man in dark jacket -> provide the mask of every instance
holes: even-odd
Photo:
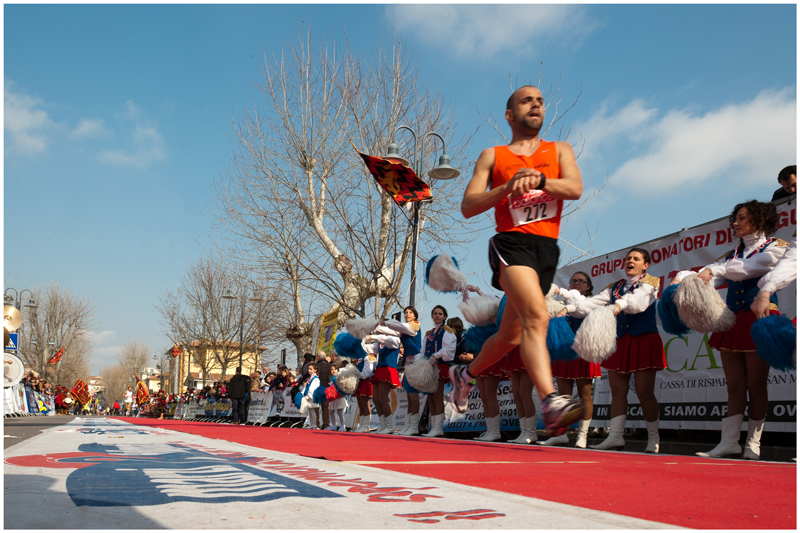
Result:
[[[330,385],[331,371],[332,364],[324,351],[320,350],[317,354],[317,372],[320,382],[320,387],[326,388]],[[322,429],[327,429],[330,424],[329,403],[326,401],[320,404],[322,413]]]
[[[231,400],[231,406],[233,419],[233,423],[237,425],[242,424],[246,422],[245,405],[245,399],[249,392],[250,388],[250,378],[241,374],[241,367],[236,367],[234,376],[230,379],[228,393]]]

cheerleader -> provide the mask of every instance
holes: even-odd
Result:
[[[373,402],[379,417],[381,427],[377,432],[383,434],[390,434],[394,433],[393,422],[393,416],[389,396],[391,389],[401,387],[397,366],[401,341],[394,331],[383,326],[379,326],[376,330],[379,334],[373,334],[365,338],[365,343],[373,343],[373,349],[378,350],[378,358],[376,366],[370,381],[374,388]],[[381,334],[387,330],[393,334]]]
[[[344,411],[348,406],[345,396],[339,396],[339,397],[329,402],[329,411],[331,414],[331,424],[325,429],[330,430],[337,430],[341,432],[347,431],[344,420]],[[348,360],[343,360],[337,365],[332,365],[331,370],[331,376],[337,376],[339,369],[343,368],[349,364]]]
[[[718,285],[728,282],[726,306],[737,315],[734,326],[726,331],[712,333],[708,344],[719,351],[725,377],[728,396],[727,405],[727,417],[722,419],[721,442],[709,452],[697,452],[701,457],[723,457],[743,453],[739,443],[740,431],[746,408],[748,412],[748,435],[742,458],[758,460],[760,452],[760,440],[766,416],[768,399],[767,386],[770,365],[759,356],[749,331],[757,317],[750,310],[757,293],[759,280],[772,269],[785,252],[787,242],[766,237],[776,231],[778,220],[777,210],[773,204],[753,200],[736,205],[729,219],[732,229],[740,241],[737,247],[717,262],[703,268],[698,275],[704,282]],[[777,298],[773,293],[769,298],[769,310],[777,313]],[[692,272],[684,270],[676,276],[672,283],[678,282]]]
[[[400,322],[393,319],[383,320],[382,324],[400,334],[401,341],[406,365],[411,363],[421,354],[422,334],[418,320],[418,312],[415,307],[409,306],[403,310],[406,322]],[[410,385],[404,374],[402,385],[407,397],[407,411],[403,430],[400,435],[412,436],[419,435],[419,422],[420,414],[419,391]]]
[[[356,365],[361,374],[361,379],[354,395],[357,401],[359,414],[359,427],[353,431],[368,433],[370,430],[370,421],[371,415],[370,400],[373,396],[373,387],[370,381],[377,358],[373,355],[374,349],[373,345],[368,345],[362,342],[362,345],[367,353],[366,357],[357,360]]]
[[[797,279],[797,265],[796,261],[797,253],[797,237],[795,233],[791,243],[772,271],[763,276],[758,282],[759,292],[751,306],[751,311],[755,314],[756,318],[763,318],[769,314],[771,303],[770,299],[774,293],[785,288]]]
[[[607,369],[612,396],[610,434],[601,444],[589,447],[602,450],[614,448],[621,450],[624,446],[623,434],[628,406],[627,398],[631,372],[634,377],[635,391],[640,403],[648,433],[648,439],[645,451],[649,453],[659,453],[659,435],[658,431],[659,407],[654,393],[656,373],[666,367],[666,360],[662,341],[656,325],[656,298],[660,280],[645,273],[650,263],[650,253],[642,248],[633,248],[628,253],[624,262],[626,278],[612,284],[598,295],[566,306],[567,313],[577,318],[584,318],[591,310],[607,305],[612,305],[617,319],[617,350],[600,365]]]
[[[427,358],[433,357],[438,361],[439,379],[437,390],[428,396],[428,404],[431,423],[431,429],[423,437],[440,437],[444,435],[442,428],[444,420],[444,396],[443,392],[445,383],[449,380],[449,369],[455,355],[457,339],[452,329],[444,324],[447,317],[447,311],[443,306],[438,305],[433,308],[431,315],[435,327],[428,332],[423,340],[423,349],[422,354]]]
[[[317,369],[316,363],[310,363],[307,368],[308,374],[308,378],[306,382],[303,394],[308,403],[308,413],[310,429],[318,429],[319,409],[319,404],[314,403],[313,398],[314,391],[320,386],[319,377],[316,375]]]
[[[568,362],[558,360],[553,362],[552,367],[553,376],[557,379],[558,394],[572,396],[573,384],[577,382],[578,393],[586,408],[583,419],[578,422],[578,433],[575,447],[586,448],[588,431],[592,416],[593,410],[592,387],[593,379],[601,376],[601,368],[599,364],[587,362],[580,358],[576,358]],[[590,276],[584,272],[578,270],[570,277],[568,289],[560,288],[558,294],[564,298],[567,305],[573,305],[593,295],[593,284]],[[569,324],[573,332],[577,331],[584,319],[567,315],[566,309],[558,316],[567,316]],[[567,435],[554,436],[541,444],[545,445],[559,445],[568,443]]]

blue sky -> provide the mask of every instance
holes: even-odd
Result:
[[[579,161],[588,190],[609,180],[604,192],[563,229],[568,238],[586,224],[598,230],[592,249],[599,255],[726,215],[734,204],[747,198],[770,199],[779,169],[796,161],[796,7],[792,5],[501,5],[327,5],[4,5],[4,280],[17,289],[58,281],[70,291],[96,300],[100,328],[92,358],[93,373],[114,362],[116,349],[134,338],[160,351],[168,346],[155,309],[159,296],[176,286],[185,269],[210,245],[210,182],[221,175],[232,155],[229,121],[253,101],[262,54],[276,52],[308,23],[315,37],[347,35],[352,46],[365,49],[398,28],[412,50],[425,82],[442,90],[465,129],[480,125],[479,113],[502,115],[512,80],[536,82],[542,63],[545,88],[560,81],[569,99],[583,93],[565,121],[585,143]],[[453,161],[467,180],[478,152],[498,140],[493,130],[483,125],[469,147],[469,160]],[[488,277],[482,251],[461,265],[480,283]],[[426,301],[455,308],[455,300],[427,292]],[[475,246],[486,246],[487,234]]]

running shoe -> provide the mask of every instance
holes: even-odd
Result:
[[[585,405],[581,402],[579,398],[574,398],[570,396],[558,396],[553,394],[542,402],[542,413],[547,436],[552,437],[562,435],[567,431],[568,426],[582,418],[585,410]]]
[[[468,405],[468,396],[474,384],[474,380],[467,382],[463,376],[463,371],[467,365],[452,365],[449,369],[449,376],[453,385],[453,389],[449,395],[449,402],[454,410],[460,413],[464,413]]]

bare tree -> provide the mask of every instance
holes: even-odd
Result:
[[[113,405],[114,401],[123,399],[124,392],[127,390],[127,386],[130,385],[131,374],[125,368],[117,364],[103,368],[101,374],[103,380],[103,384],[105,388],[104,395],[106,401],[109,406]]]
[[[20,331],[20,348],[25,363],[40,371],[48,382],[68,386],[72,386],[77,379],[87,377],[89,369],[88,362],[92,348],[91,335],[97,328],[94,315],[95,311],[95,303],[83,297],[76,297],[56,282],[43,288],[34,287],[31,291],[38,307],[27,309]],[[63,346],[64,351],[61,361],[54,364],[47,364],[52,355]]]
[[[118,365],[125,371],[130,379],[134,375],[141,377],[142,371],[149,365],[153,353],[149,345],[145,343],[141,343],[136,340],[130,340],[123,345],[116,353]]]
[[[232,123],[235,152],[226,176],[214,184],[214,214],[222,236],[215,244],[237,272],[251,271],[269,280],[280,298],[272,315],[300,354],[310,348],[312,317],[340,306],[339,319],[366,314],[380,316],[404,298],[403,276],[409,264],[412,235],[408,216],[373,180],[351,143],[364,153],[382,156],[393,139],[400,145],[401,153],[413,154],[412,137],[404,130],[394,139],[396,127],[406,124],[421,135],[436,130],[447,142],[447,151],[457,165],[468,138],[457,138],[457,125],[441,94],[422,83],[411,54],[396,34],[387,48],[381,41],[368,53],[355,53],[346,42],[340,47],[333,39],[316,44],[309,32],[274,56],[264,58],[262,82],[255,84],[259,98]],[[457,216],[462,180],[431,183],[435,202],[421,206],[422,258],[445,244],[452,248],[471,239],[466,222]],[[435,167],[434,157],[443,147],[433,135],[423,145],[424,168]],[[374,308],[365,306],[373,298]]]
[[[236,277],[221,263],[212,259],[198,261],[189,267],[177,289],[165,293],[157,307],[162,319],[162,324],[168,336],[184,348],[202,369],[204,382],[211,368],[217,365],[221,366],[223,380],[229,367],[238,366],[241,339],[242,350],[249,353],[257,353],[262,340],[274,335],[274,313],[268,313],[274,300],[270,292],[257,292],[257,285],[244,278]],[[228,289],[238,297],[235,301],[224,298]]]

